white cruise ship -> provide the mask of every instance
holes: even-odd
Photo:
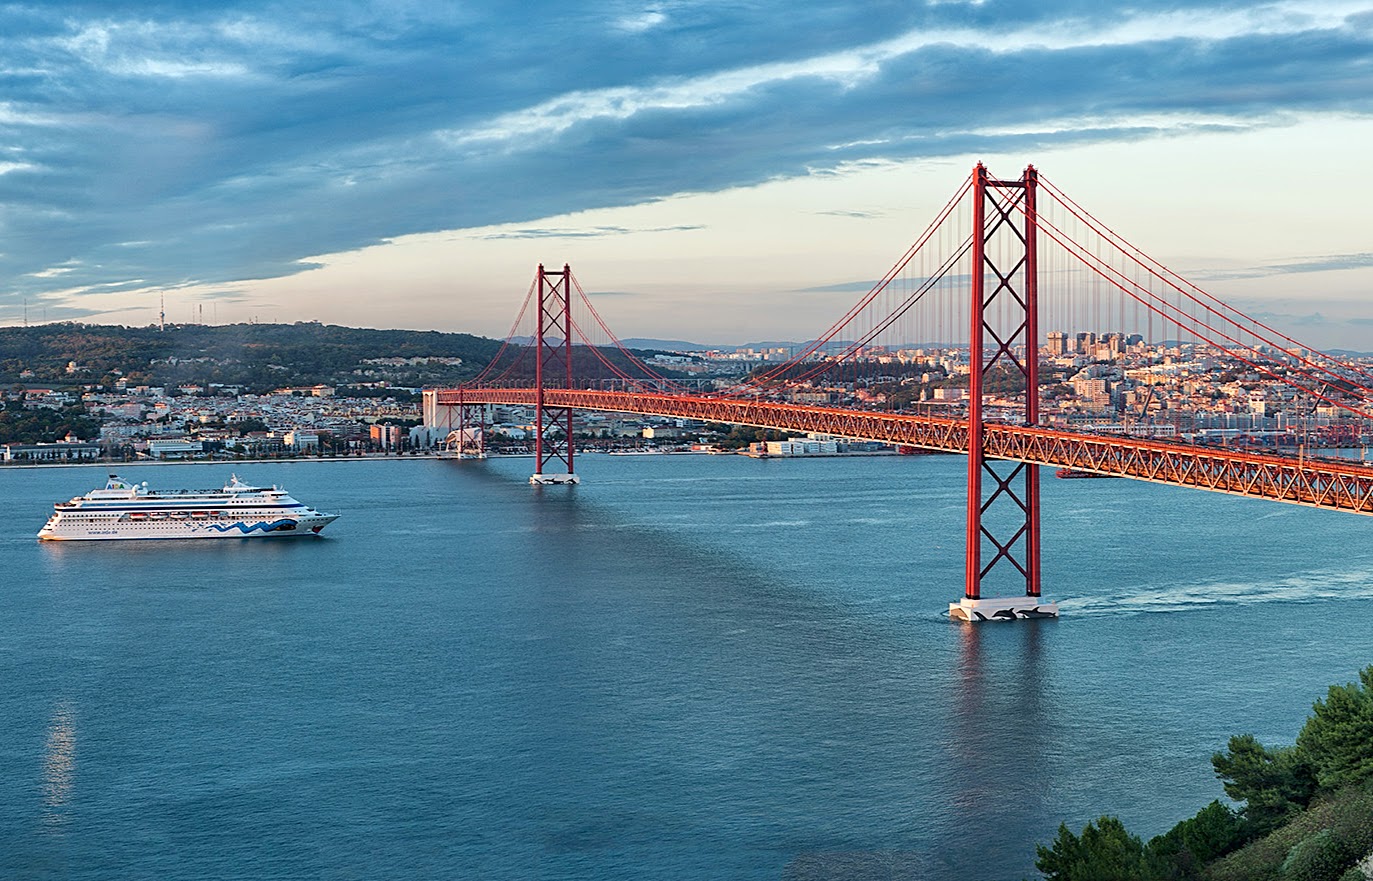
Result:
[[[134,485],[111,474],[105,487],[55,505],[54,512],[37,536],[41,540],[184,539],[314,536],[339,515],[319,512],[294,499],[279,487],[263,488],[246,485],[233,475],[229,484],[218,490],[149,491],[146,482]]]

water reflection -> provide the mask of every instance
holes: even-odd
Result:
[[[1019,876],[1028,870],[1034,847],[1024,839],[1024,831],[1035,827],[1043,816],[1054,779],[1052,721],[1047,716],[1046,676],[1041,659],[1043,641],[1052,637],[1057,621],[1024,620],[1013,622],[958,626],[958,673],[954,680],[958,692],[951,699],[945,803],[948,807],[941,859],[949,878]],[[1014,837],[1002,838],[997,830],[1016,830]]]
[[[76,737],[74,711],[69,702],[63,701],[57,705],[49,724],[44,754],[42,791],[43,795],[43,826],[51,828],[64,826],[67,820],[66,809],[70,801],[73,787],[75,771]]]
[[[236,571],[246,566],[283,570],[292,565],[307,567],[316,573],[324,567],[335,540],[325,536],[310,537],[76,541],[34,541],[36,548],[35,560],[52,589],[66,592],[89,584],[93,573],[97,575],[105,590],[129,588],[141,591],[167,589],[203,591],[218,589],[222,583],[213,578],[186,578],[186,572]]]

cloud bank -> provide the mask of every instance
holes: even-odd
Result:
[[[838,170],[859,163],[1278,126],[1315,114],[1369,115],[1373,108],[1373,2],[1182,3],[1145,0],[1124,10],[1078,0],[903,4],[735,2],[436,4],[411,0],[217,3],[104,1],[0,6],[0,303],[44,296],[79,302],[82,295],[274,278],[308,269],[314,255],[348,251],[414,233],[528,222],[551,216]],[[598,238],[631,232],[610,226],[580,230],[529,228],[509,236]]]

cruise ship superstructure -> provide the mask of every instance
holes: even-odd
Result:
[[[146,483],[132,484],[112,474],[104,487],[55,505],[53,514],[38,534],[39,540],[184,539],[287,537],[316,535],[339,515],[320,512],[292,498],[284,489],[255,487],[241,482],[235,474],[223,489],[150,491]]]

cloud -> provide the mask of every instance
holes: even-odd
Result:
[[[576,7],[550,2],[488,7],[399,0],[317,2],[73,2],[1,6],[0,201],[6,208],[1,300],[52,292],[75,299],[115,279],[140,279],[150,288],[232,283],[306,272],[314,255],[350,251],[410,233],[525,224],[543,217],[918,158],[1164,137],[1201,131],[1255,131],[1322,114],[1373,114],[1373,2],[1281,2],[1244,5],[1146,0],[1127,11],[1075,3],[793,4],[613,3]],[[492,234],[499,238],[581,238],[689,230],[690,226],[656,230],[519,228]]]
[[[643,12],[629,15],[619,19],[613,24],[617,29],[630,33],[642,33],[661,26],[668,21],[667,15],[659,8],[655,7]]]
[[[1279,326],[1324,327],[1342,322],[1335,319],[1330,318],[1320,312],[1304,313],[1300,314],[1266,311],[1255,311],[1248,313],[1250,317],[1268,324],[1274,324]]]
[[[1305,258],[1293,261],[1268,263],[1257,267],[1241,269],[1199,270],[1191,273],[1191,277],[1201,280],[1234,280],[1266,277],[1270,276],[1359,269],[1373,267],[1373,253],[1365,252]]]
[[[248,297],[247,292],[240,288],[225,288],[219,289],[210,288],[197,292],[197,298],[228,303],[244,302]]]
[[[1272,273],[1303,273],[1353,269],[1373,267],[1373,253],[1358,253],[1311,258],[1294,262],[1275,264],[1268,267]]]
[[[798,292],[807,293],[813,292],[820,293],[834,292],[849,293],[865,293],[873,289],[878,284],[878,280],[869,280],[867,281],[855,281],[838,283],[821,286],[802,288]]]
[[[477,237],[484,240],[530,239],[564,239],[597,238],[626,235],[638,233],[678,232],[705,229],[699,225],[676,225],[674,226],[636,229],[614,226],[603,226],[577,229],[527,228],[484,234]]]
[[[33,278],[52,278],[67,274],[75,271],[77,267],[73,265],[60,266],[50,267],[43,270],[30,273]]]

